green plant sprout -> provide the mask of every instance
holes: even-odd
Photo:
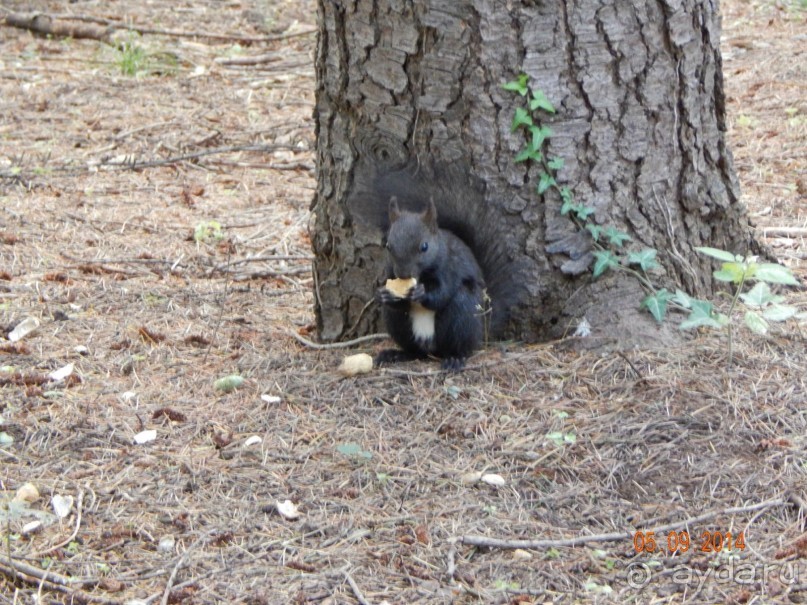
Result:
[[[216,221],[209,221],[205,222],[202,222],[196,225],[193,236],[194,241],[198,243],[203,243],[211,240],[216,242],[221,241],[224,237],[223,229],[220,223]]]
[[[544,147],[552,135],[551,129],[540,123],[541,112],[554,115],[555,108],[542,91],[530,89],[527,74],[521,74],[517,79],[502,85],[503,89],[516,93],[524,98],[526,106],[516,108],[510,131],[524,130],[526,145],[515,157],[515,163],[531,161],[541,168],[537,191],[540,196],[552,189],[558,193],[562,202],[560,213],[570,218],[579,228],[588,231],[592,240],[594,261],[591,274],[596,279],[609,270],[626,271],[637,279],[647,294],[640,304],[660,323],[665,319],[669,305],[690,315],[678,326],[683,330],[705,327],[718,329],[727,328],[729,341],[729,366],[732,360],[733,325],[731,318],[739,302],[746,307],[744,322],[749,329],[760,334],[766,333],[770,322],[781,322],[796,316],[799,311],[794,307],[782,304],[784,297],[772,294],[768,284],[799,285],[792,272],[785,267],[771,263],[757,263],[757,257],[744,257],[714,248],[700,247],[696,251],[723,262],[721,269],[714,271],[713,276],[717,281],[731,283],[735,286],[727,314],[717,313],[712,302],[694,298],[679,290],[674,293],[654,285],[649,275],[651,271],[661,268],[656,259],[658,251],[649,247],[638,251],[628,251],[623,247],[632,240],[629,235],[611,226],[597,225],[590,220],[595,211],[592,207],[576,203],[571,189],[558,183],[557,174],[564,166],[563,158],[548,157]],[[744,291],[745,284],[751,281],[757,282],[748,292]]]
[[[147,61],[147,56],[145,50],[140,46],[135,43],[135,36],[130,33],[129,39],[121,43],[118,49],[118,57],[116,64],[122,74],[130,77],[134,77],[145,69]]]

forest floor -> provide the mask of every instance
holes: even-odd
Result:
[[[523,603],[616,601],[638,603],[807,603],[807,349],[803,327],[793,322],[762,337],[739,332],[728,368],[726,335],[703,332],[678,349],[610,355],[574,354],[553,343],[482,352],[461,375],[440,374],[431,363],[344,380],[335,371],[345,350],[311,350],[290,334],[313,336],[313,288],[308,228],[314,188],[314,1],[0,1],[0,13],[33,10],[128,22],[155,32],[122,35],[127,51],[93,40],[34,35],[26,30],[0,25],[0,593],[0,603]],[[807,277],[807,11],[792,3],[724,0],[724,58],[731,144],[743,193],[759,237],[803,280]],[[11,329],[30,316],[40,326],[17,343],[5,339]],[[241,387],[225,393],[213,383],[232,374],[246,379]],[[29,504],[11,500],[27,482],[40,492]],[[805,311],[804,291],[789,293],[789,301]],[[265,54],[263,63],[239,65],[237,60]],[[515,539],[539,541],[527,544],[486,542]]]

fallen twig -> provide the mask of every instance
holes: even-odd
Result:
[[[109,43],[113,32],[112,28],[105,28],[83,24],[69,24],[48,15],[36,13],[30,14],[11,13],[6,15],[3,21],[5,25],[28,30],[47,35],[62,37],[93,39]]]
[[[352,577],[349,571],[345,570],[344,575],[346,580],[350,586],[356,598],[361,605],[370,605],[369,601],[365,598],[360,589],[358,585]]]
[[[779,237],[790,238],[807,237],[807,228],[791,227],[772,227],[768,228],[762,228],[762,237]]]
[[[161,601],[161,605],[167,605],[173,585],[179,570],[187,560],[191,552],[201,543],[207,538],[207,533],[197,539],[183,554],[178,560],[173,569],[167,581],[165,589]]]
[[[346,348],[374,340],[386,339],[390,337],[385,333],[366,335],[352,340],[335,343],[316,343],[288,329],[287,333],[299,342],[309,348],[317,350],[329,350]]]
[[[212,155],[225,153],[242,151],[271,152],[279,150],[286,150],[290,147],[286,145],[276,145],[255,144],[251,145],[245,145],[222,147],[195,152],[158,160],[142,161],[100,162],[93,167],[102,168],[117,168],[135,170],[139,169],[173,164]]]
[[[268,63],[281,60],[288,55],[287,53],[275,52],[268,53],[246,57],[219,57],[214,59],[215,63],[223,65],[229,65],[248,66]]]
[[[281,34],[261,36],[248,36],[236,34],[222,34],[207,32],[141,27],[114,20],[70,14],[23,14],[11,13],[5,17],[5,23],[12,26],[57,36],[90,38],[108,42],[115,30],[131,31],[143,35],[149,34],[188,38],[202,38],[250,43],[258,43],[282,40],[314,34],[318,30],[314,28]],[[86,25],[82,26],[62,23],[69,20],[104,25],[105,28]]]
[[[513,549],[542,549],[574,546],[594,542],[604,542],[624,540],[632,540],[634,534],[630,531],[606,533],[571,538],[552,540],[509,540],[470,535],[459,538],[460,542],[468,545],[492,548]],[[709,520],[722,515],[739,514],[782,505],[788,503],[788,498],[775,498],[743,507],[735,507],[709,512],[677,522],[657,527],[652,527],[652,530],[658,533],[676,530]],[[644,527],[640,522],[636,527]]]

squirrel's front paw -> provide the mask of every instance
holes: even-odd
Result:
[[[391,292],[385,287],[381,287],[377,288],[375,297],[377,302],[381,304],[391,304],[395,302],[399,302],[401,300]]]
[[[407,294],[407,298],[412,301],[416,302],[421,300],[425,297],[426,293],[425,287],[421,282],[412,287]]]

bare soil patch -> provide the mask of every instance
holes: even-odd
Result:
[[[307,212],[314,192],[313,73],[313,1],[6,2],[0,11],[42,11],[133,23],[147,28],[220,35],[187,37],[154,33],[123,35],[141,58],[94,40],[50,38],[0,26],[0,431],[14,439],[0,448],[0,603],[520,603],[622,601],[641,603],[807,603],[807,349],[798,325],[762,338],[741,335],[732,368],[726,369],[726,337],[705,332],[680,349],[604,356],[572,354],[554,345],[496,347],[480,353],[460,375],[440,375],[432,363],[343,380],[334,372],[345,351],[304,348],[290,333],[311,337],[314,318]],[[806,14],[794,4],[725,1],[723,44],[730,136],[745,200],[766,244],[804,280],[807,218]],[[50,513],[53,495],[73,497],[71,515],[25,533],[33,514],[9,514],[9,499],[28,481],[42,493],[30,509]],[[40,321],[38,330],[18,343],[4,340],[10,329],[28,316]],[[216,379],[238,374],[245,385],[227,393],[214,389]],[[287,499],[299,507],[299,519],[285,519],[276,507]],[[71,362],[74,374],[57,383],[47,375]],[[655,530],[656,552],[635,552],[638,542],[649,545]],[[155,430],[157,439],[137,445],[135,435]],[[238,65],[238,58],[266,55],[259,64]],[[804,292],[790,294],[790,303],[807,306]],[[544,542],[496,545],[492,540]]]

